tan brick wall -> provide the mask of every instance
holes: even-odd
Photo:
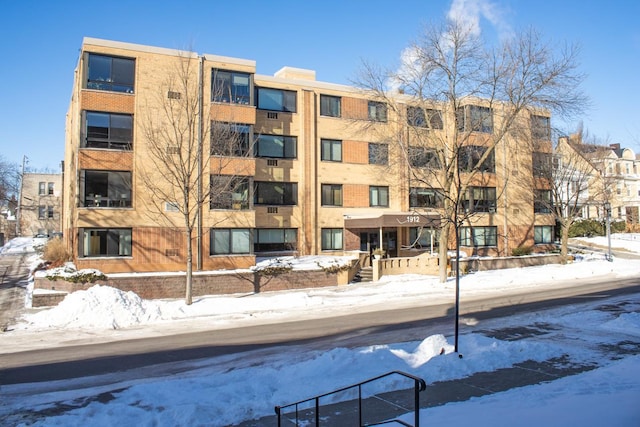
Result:
[[[368,164],[369,159],[368,156],[368,142],[356,141],[350,141],[348,140],[343,142],[342,146],[343,150],[343,161],[346,163],[364,164]]]
[[[101,111],[115,113],[133,114],[135,110],[135,96],[131,94],[114,93],[96,90],[84,89],[81,93],[81,109],[92,111]]]
[[[125,151],[111,150],[81,149],[78,155],[78,165],[80,170],[102,170],[125,171],[133,171],[133,153]]]
[[[343,207],[369,207],[369,185],[355,184],[343,184]]]
[[[342,98],[342,116],[347,119],[364,120],[368,119],[368,101],[365,99],[355,98],[346,96]]]

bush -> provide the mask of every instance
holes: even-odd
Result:
[[[569,238],[578,237],[586,237],[601,236],[605,235],[606,231],[604,225],[600,222],[596,220],[588,220],[584,219],[586,220],[577,221],[570,227],[569,232]]]
[[[520,246],[518,247],[513,249],[512,252],[512,256],[523,256],[530,255],[534,249],[530,246]]]
[[[57,267],[61,266],[70,259],[70,255],[65,246],[61,238],[53,238],[48,241],[44,247],[43,258],[51,267]]]
[[[611,233],[622,233],[626,231],[627,225],[625,221],[617,221],[611,223]]]

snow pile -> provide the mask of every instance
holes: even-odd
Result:
[[[43,248],[46,243],[48,239],[44,238],[18,237],[20,238],[15,238],[6,243],[0,250],[0,254],[8,254],[27,253],[34,252],[38,249]]]
[[[273,258],[257,258],[255,267],[250,268],[253,271],[259,271],[271,268],[283,268],[293,270],[314,270],[332,268],[337,268],[350,266],[357,258],[350,256],[309,256],[299,257],[289,256]]]
[[[151,301],[142,300],[138,295],[131,291],[125,292],[108,286],[96,285],[88,289],[74,292],[66,296],[64,300],[56,307],[29,316],[29,322],[38,327],[73,328],[100,328],[117,329],[134,325],[161,320],[161,311],[158,305]]]
[[[436,355],[454,352],[454,346],[450,346],[443,335],[434,335],[424,340],[413,353],[409,353],[403,349],[391,350],[391,353],[403,360],[412,368],[417,368],[423,365]]]

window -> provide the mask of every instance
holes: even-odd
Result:
[[[211,175],[211,182],[210,209],[221,209],[244,210],[250,209],[250,177]]]
[[[254,204],[263,205],[297,205],[297,183],[281,182],[255,182]]]
[[[435,169],[439,168],[439,161],[437,153],[435,150],[424,147],[409,147],[409,162],[412,167]]]
[[[257,96],[257,105],[259,109],[274,111],[289,112],[296,113],[296,99],[297,93],[293,91],[265,88],[257,88],[256,92]]]
[[[341,98],[339,97],[324,95],[320,95],[320,115],[323,116],[337,117],[341,117]]]
[[[547,214],[552,212],[552,201],[551,190],[535,190],[534,197],[534,213]]]
[[[486,247],[497,246],[497,227],[493,226],[487,226],[485,227],[461,227],[460,232],[461,246],[472,247]]]
[[[457,125],[459,131],[471,132],[473,131],[478,132],[489,133],[493,133],[492,110],[487,107],[483,107],[472,105],[467,105],[469,106],[460,107],[457,112],[456,117]]]
[[[436,189],[430,188],[426,188],[412,187],[410,190],[410,207],[443,208],[443,197],[440,191]]]
[[[467,191],[465,199],[461,201],[466,212],[484,212],[495,213],[496,209],[496,187],[470,187]]]
[[[419,227],[413,227],[409,229],[409,234],[410,244],[412,247],[423,248],[430,248],[433,241],[433,248],[439,247],[438,246],[437,230]]]
[[[39,182],[39,190],[38,194],[41,195],[46,195],[46,183],[44,182]]]
[[[293,136],[265,135],[260,135],[257,140],[255,152],[256,157],[285,158],[296,158],[297,154],[297,137]]]
[[[368,101],[368,116],[369,120],[381,122],[387,122],[387,105],[382,102]]]
[[[536,177],[546,177],[551,178],[552,172],[552,165],[553,155],[550,153],[538,152],[534,152],[532,156],[532,161],[533,175]]]
[[[370,186],[369,190],[370,196],[370,207],[389,207],[389,191],[388,187],[384,186]]]
[[[41,219],[46,219],[46,206],[40,205],[38,208],[38,219],[43,220]]]
[[[54,207],[52,206],[47,206],[47,218],[49,219],[53,219],[54,217]]]
[[[256,229],[254,236],[254,252],[281,251],[293,251],[297,250],[297,229],[290,229]]]
[[[251,105],[251,90],[252,82],[251,75],[247,73],[213,69],[212,76],[212,101],[219,102],[247,105]]]
[[[342,162],[342,141],[339,140],[321,139],[321,160],[326,161]]]
[[[321,250],[341,250],[343,247],[343,229],[339,228],[323,228],[321,231]]]
[[[50,195],[54,195],[54,183],[49,181],[47,189],[47,194]]]
[[[554,231],[553,226],[534,226],[534,244],[544,244],[553,243]]]
[[[131,172],[121,171],[106,171],[86,170],[82,172],[81,185],[81,193],[83,197],[85,207],[110,207],[114,208],[127,207],[131,207]]]
[[[126,58],[115,57],[93,54],[88,54],[88,71],[87,88],[100,90],[130,93],[134,93],[135,60]]]
[[[545,116],[531,115],[531,130],[532,138],[535,140],[551,141],[551,137],[550,118]]]
[[[102,229],[82,229],[81,249],[80,253],[85,257],[112,256],[131,256],[132,252],[132,229],[104,228]]]
[[[131,115],[94,112],[87,111],[85,114],[85,135],[84,146],[89,148],[124,149],[130,150],[133,137],[133,116]]]
[[[412,106],[408,106],[407,109],[407,123],[411,126],[432,129],[443,129],[442,113],[438,110]]]
[[[338,184],[321,184],[321,202],[322,206],[342,206],[342,185]]]
[[[251,234],[249,229],[216,229],[212,228],[210,231],[210,255],[216,255],[239,254],[249,254],[251,250]]]
[[[244,157],[249,155],[251,151],[252,131],[251,125],[241,124],[233,124],[227,123],[211,122],[211,154],[217,156],[231,156]]]
[[[372,143],[368,143],[368,152],[369,164],[382,165],[388,165],[388,144]]]
[[[485,154],[488,148],[480,146],[475,146],[471,145],[461,147],[459,154],[458,165],[460,171],[467,172],[477,171],[484,172],[495,173],[495,152],[492,150],[482,163],[483,164],[478,164],[480,160]]]

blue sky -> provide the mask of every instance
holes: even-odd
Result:
[[[585,129],[604,141],[620,143],[640,153],[640,23],[640,3],[634,0],[566,0],[555,2],[520,0],[402,0],[390,1],[328,0],[211,1],[112,0],[108,2],[80,1],[4,0],[1,4],[0,44],[3,55],[0,70],[2,84],[0,135],[0,156],[20,164],[25,154],[29,159],[27,170],[58,169],[63,156],[65,116],[70,99],[74,70],[84,36],[179,49],[192,48],[195,52],[230,56],[255,60],[259,74],[272,74],[284,65],[315,70],[318,81],[348,84],[354,78],[363,58],[387,66],[397,66],[402,50],[418,36],[424,24],[443,21],[451,10],[462,11],[469,16],[478,16],[482,31],[493,32],[534,27],[553,43],[576,43],[581,45],[581,69],[587,76],[583,89],[591,97],[592,106],[582,119]]]

